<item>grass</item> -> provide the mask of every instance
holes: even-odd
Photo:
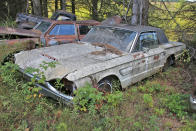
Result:
[[[170,68],[167,72],[158,74],[135,85],[123,92],[123,100],[111,109],[107,105],[103,105],[101,109],[93,115],[86,111],[74,111],[73,108],[67,107],[55,102],[53,100],[42,97],[35,97],[28,98],[21,86],[25,83],[16,79],[17,85],[13,86],[10,82],[6,83],[0,78],[0,110],[1,114],[0,119],[0,124],[1,130],[50,130],[92,130],[96,131],[107,130],[177,130],[195,130],[196,115],[188,111],[188,106],[187,102],[188,98],[188,92],[184,92],[184,90],[187,86],[186,79],[183,78],[187,77],[181,73],[182,67],[178,67],[174,68]],[[192,88],[190,84],[187,88]]]

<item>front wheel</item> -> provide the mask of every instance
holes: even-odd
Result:
[[[101,80],[98,84],[98,90],[104,93],[112,93],[112,89],[113,91],[112,86],[112,82],[110,80],[104,79],[105,80]]]

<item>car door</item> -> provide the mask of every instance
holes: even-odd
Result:
[[[76,41],[77,37],[76,31],[77,33],[77,29],[75,25],[76,24],[58,24],[56,25],[50,30],[48,34],[46,34],[46,42],[48,46],[59,44],[63,44],[72,42]]]
[[[138,38],[138,43],[140,43],[141,49],[139,49],[146,53],[147,57],[146,69],[145,73],[146,72],[145,76],[147,77],[159,71],[162,66],[164,61],[163,61],[165,53],[164,49],[160,48],[159,47],[159,42],[157,37],[157,33],[154,31],[148,31],[150,32],[145,32],[141,33],[139,39]]]
[[[140,35],[137,40],[134,43],[136,44],[133,44],[133,49],[131,49],[130,54],[132,60],[131,63],[131,72],[129,76],[130,78],[130,83],[128,84],[132,84],[137,82],[145,78],[146,70],[146,66],[148,63],[147,64],[148,57],[147,53],[143,50],[142,51],[142,47],[140,41]]]

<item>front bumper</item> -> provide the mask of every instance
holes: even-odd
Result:
[[[191,94],[190,98],[189,102],[190,100],[190,106],[191,110],[196,111],[196,98],[192,97],[192,96]]]
[[[73,104],[73,97],[71,96],[66,95],[60,92],[53,87],[49,82],[44,82],[46,83],[42,85],[40,84],[35,84],[36,86],[41,88],[42,90],[39,91],[39,93],[43,94],[43,95],[54,99],[64,103],[67,104]],[[33,75],[30,74],[25,72],[25,71],[21,69],[19,70],[23,75],[23,76],[25,79],[29,80],[34,77],[33,76]],[[39,80],[39,78],[36,79]]]

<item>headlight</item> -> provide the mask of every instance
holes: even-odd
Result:
[[[75,86],[74,82],[68,80],[64,78],[65,79],[59,80],[61,81],[56,80],[52,80],[49,82],[54,88],[62,93],[67,94],[65,95],[73,96],[74,94],[74,90],[76,90],[76,84]]]

